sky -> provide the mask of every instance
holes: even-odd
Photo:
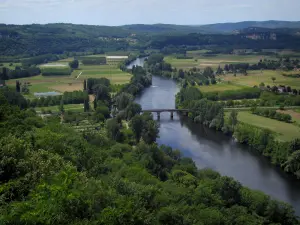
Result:
[[[300,0],[199,0],[0,0],[0,23],[13,24],[28,24],[37,23],[41,24],[50,23],[66,23],[100,25],[148,24],[162,23],[169,24],[178,24],[197,25],[228,22],[274,20],[300,21],[300,16],[299,12],[300,6]]]

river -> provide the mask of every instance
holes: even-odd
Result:
[[[298,216],[300,216],[300,181],[284,173],[281,169],[274,166],[264,157],[256,153],[246,146],[236,143],[229,137],[220,132],[218,132],[198,124],[193,123],[190,119],[178,115],[174,115],[173,121],[170,117],[170,113],[162,113],[159,122],[159,137],[156,143],[166,145],[175,149],[179,149],[184,155],[193,159],[199,169],[204,168],[210,168],[219,172],[220,174],[232,177],[239,181],[243,185],[253,189],[260,190],[278,200],[285,201],[293,206]],[[140,104],[143,109],[175,108],[175,95],[180,89],[173,80],[167,79],[161,77],[153,76],[152,82],[152,86],[146,89],[140,96],[136,98],[136,102]],[[142,65],[139,61],[135,61],[131,64]],[[156,113],[153,117],[156,118]]]

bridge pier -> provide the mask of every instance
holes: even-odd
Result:
[[[160,112],[157,112],[157,119],[160,120]]]
[[[170,116],[172,120],[174,117],[174,113],[175,112],[171,111],[171,116]]]

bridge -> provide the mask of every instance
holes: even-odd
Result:
[[[157,113],[157,118],[160,119],[160,114],[164,112],[170,112],[170,115],[173,120],[174,115],[174,111],[175,113],[178,112],[185,114],[183,115],[188,115],[188,112],[191,110],[185,109],[144,109],[146,110],[142,110],[142,112],[146,112]]]

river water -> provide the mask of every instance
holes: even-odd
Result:
[[[159,124],[159,137],[156,143],[167,145],[175,149],[179,149],[184,155],[193,159],[198,168],[210,168],[217,171],[221,174],[235,178],[242,184],[250,188],[262,191],[276,199],[284,201],[292,205],[295,210],[297,215],[300,216],[300,181],[288,175],[278,168],[270,164],[268,160],[246,146],[236,143],[229,137],[220,132],[218,132],[193,122],[187,118],[175,114],[173,119],[170,118],[170,113],[161,113]],[[175,108],[175,95],[179,90],[177,84],[172,80],[159,77],[153,75],[152,86],[146,89],[140,96],[136,98],[136,102],[140,104],[143,109],[150,109]],[[131,64],[142,65],[139,61],[135,61]],[[153,118],[157,118],[156,113]]]

